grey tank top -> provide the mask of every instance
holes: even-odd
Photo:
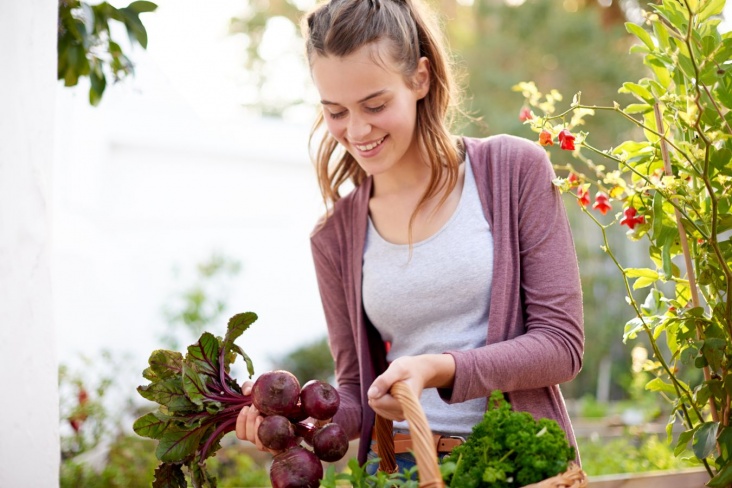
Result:
[[[363,305],[368,318],[380,333],[383,340],[391,344],[386,360],[392,361],[398,357],[470,349],[483,346],[486,342],[493,268],[493,240],[491,231],[483,213],[470,163],[466,156],[464,185],[457,208],[441,229],[429,238],[413,244],[411,260],[408,245],[390,243],[382,238],[369,218],[363,261]],[[450,405],[440,398],[435,388],[424,390],[420,400],[433,433],[463,436],[470,434],[472,427],[482,419],[486,406],[486,398],[481,398]],[[394,422],[396,431],[408,431],[407,422]]]

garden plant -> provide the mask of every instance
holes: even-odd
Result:
[[[525,103],[518,116],[537,133],[542,146],[559,146],[560,152],[551,155],[559,176],[553,183],[563,192],[571,194],[603,235],[603,250],[617,267],[627,293],[626,301],[635,315],[626,324],[622,340],[645,340],[653,354],[644,367],[654,375],[645,387],[669,400],[671,412],[666,431],[677,456],[687,453],[710,474],[709,487],[732,487],[732,428],[730,422],[732,395],[732,127],[732,33],[719,32],[724,0],[664,0],[644,14],[643,25],[628,23],[625,27],[641,41],[630,52],[642,55],[649,76],[623,85],[619,90],[636,98],[631,104],[593,105],[576,93],[566,110],[559,107],[563,95],[553,90],[543,95],[532,81],[518,84],[515,89],[524,95]],[[622,118],[632,130],[630,139],[607,149],[594,146],[590,134],[581,130],[585,117]],[[643,266],[624,267],[611,247],[607,234],[622,225],[629,239],[645,257]],[[570,153],[576,163],[568,163]]]

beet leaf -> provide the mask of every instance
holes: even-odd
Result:
[[[181,353],[167,350],[154,350],[150,356],[149,365],[143,372],[143,377],[151,383],[136,388],[141,396],[158,404],[157,410],[146,414],[136,420],[132,428],[138,435],[158,440],[156,456],[161,462],[155,472],[154,488],[182,488],[187,486],[186,471],[194,488],[216,488],[216,479],[206,471],[206,459],[215,454],[220,447],[220,440],[227,433],[235,429],[236,418],[242,407],[251,405],[251,396],[242,394],[238,381],[230,376],[231,366],[238,355],[244,359],[250,379],[254,373],[252,361],[242,349],[234,343],[257,318],[256,314],[248,312],[231,316],[224,339],[205,331],[197,342],[188,347],[185,358]]]

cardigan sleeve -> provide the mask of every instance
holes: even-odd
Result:
[[[501,291],[511,310],[520,307],[517,318],[524,324],[500,324],[490,323],[488,327],[504,327],[516,331],[508,339],[467,351],[448,351],[455,359],[457,368],[452,389],[441,389],[440,394],[449,404],[489,395],[495,389],[507,392],[552,386],[572,380],[581,369],[584,343],[582,295],[576,254],[565,207],[558,190],[553,186],[554,171],[544,150],[532,143],[527,143],[512,155],[520,157],[517,184],[513,185],[511,231],[511,252],[518,252],[518,259],[514,255],[512,262],[519,265],[520,292],[515,294],[513,289]],[[500,184],[510,184],[504,179]]]
[[[323,243],[318,243],[316,238],[311,238],[311,247],[319,290],[328,329],[329,344],[335,363],[335,371],[337,386],[340,398],[340,407],[333,420],[342,427],[351,440],[360,436],[362,412],[360,390],[360,379],[358,359],[354,337],[349,316],[346,297],[340,271],[334,259],[330,258],[323,248]]]

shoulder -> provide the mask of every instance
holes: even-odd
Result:
[[[491,166],[496,168],[508,166],[522,168],[531,167],[537,165],[548,165],[548,157],[544,148],[534,141],[521,137],[505,134],[500,134],[484,138],[464,138],[466,149],[474,166],[481,167]]]
[[[310,235],[311,244],[316,247],[332,247],[344,243],[345,238],[349,235],[355,219],[367,212],[368,198],[370,191],[370,177],[335,203],[331,209],[319,218]]]

